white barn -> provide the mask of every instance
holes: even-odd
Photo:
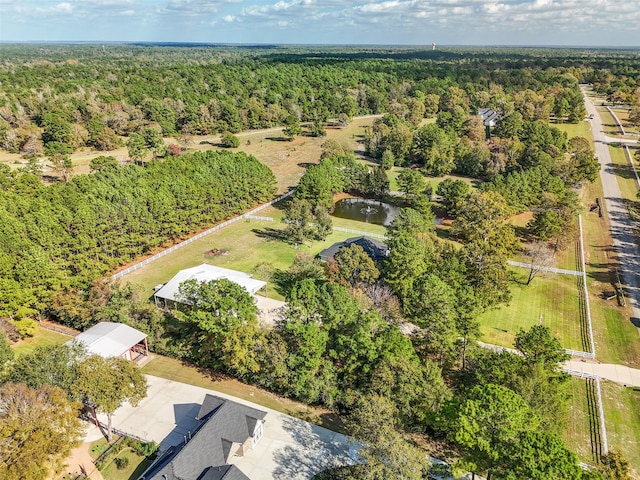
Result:
[[[253,279],[251,275],[246,273],[202,263],[201,265],[179,271],[167,284],[157,286],[154,295],[154,300],[158,306],[158,299],[162,300],[165,306],[170,302],[179,302],[179,288],[182,283],[188,280],[196,280],[200,283],[204,283],[216,280],[225,279],[237,284],[245,289],[249,294],[254,295],[262,288],[268,284],[264,281]]]

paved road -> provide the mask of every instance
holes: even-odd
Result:
[[[631,322],[640,328],[640,255],[631,228],[631,223],[624,205],[608,148],[608,138],[604,133],[602,122],[595,107],[589,97],[585,94],[585,103],[588,113],[594,116],[590,121],[594,140],[596,154],[602,167],[600,174],[603,187],[604,198],[607,212],[609,218],[611,233],[623,276],[627,298],[632,308],[632,315]]]

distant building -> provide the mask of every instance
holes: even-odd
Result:
[[[166,307],[175,302],[179,302],[179,288],[182,283],[188,280],[196,280],[200,283],[204,283],[216,280],[225,279],[237,284],[244,288],[249,294],[254,295],[262,288],[266,286],[266,282],[254,279],[250,274],[211,265],[207,264],[203,264],[198,266],[182,270],[179,272],[170,280],[166,284],[155,287],[154,299],[157,306],[159,298]]]
[[[207,393],[196,418],[201,422],[188,440],[181,444],[169,448],[143,473],[139,480],[250,480],[238,467],[228,464],[233,456],[242,456],[255,447],[262,437],[266,412]]]
[[[326,262],[329,258],[333,258],[340,249],[344,247],[348,247],[354,244],[362,247],[366,254],[376,262],[380,261],[387,257],[389,253],[389,247],[384,243],[365,236],[361,236],[359,237],[354,237],[341,242],[336,243],[319,253],[318,255],[321,261]]]
[[[496,126],[498,121],[501,117],[501,113],[493,110],[489,108],[482,108],[478,110],[478,115],[482,118],[485,128],[486,137],[488,140],[491,136],[490,129]]]
[[[76,336],[73,340],[67,342],[67,345],[75,342],[83,345],[89,354],[97,354],[104,358],[119,357],[132,361],[141,355],[148,357],[149,354],[146,334],[124,324],[111,322],[101,322]]]

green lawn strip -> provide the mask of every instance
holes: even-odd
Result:
[[[108,448],[109,444],[105,438],[101,438],[92,442],[91,443],[89,449],[89,453],[93,460],[95,460]]]
[[[570,380],[569,389],[570,399],[567,425],[563,437],[569,448],[576,453],[581,461],[592,465],[596,463],[596,459],[593,454],[594,449],[591,443],[591,422],[598,421],[598,417],[593,418],[590,413],[587,392],[588,387],[587,380],[582,378],[572,377]]]
[[[542,315],[542,324],[548,326],[553,334],[559,339],[564,348],[579,350],[585,350],[581,337],[580,311],[578,283],[579,277],[555,274],[545,274],[535,278],[529,286],[523,285],[526,280],[528,272],[524,269],[511,269],[517,281],[512,281],[510,286],[513,298],[510,304],[486,312],[479,317],[481,336],[481,340],[485,342],[508,347],[512,347],[515,339],[515,335],[519,329],[527,329],[539,323]]]
[[[631,465],[633,478],[640,478],[640,388],[625,387],[611,382],[603,381],[601,383],[605,418],[609,447],[610,449],[619,450],[623,453]]]
[[[573,137],[578,136],[586,138],[591,141],[593,140],[592,134],[589,121],[584,120],[579,122],[575,124],[565,123],[554,123],[553,126],[567,133],[569,139]]]
[[[604,106],[597,109],[601,119],[603,128],[606,135],[613,136],[622,136],[622,133],[615,119]]]
[[[227,377],[217,372],[201,369],[176,359],[155,355],[153,359],[141,369],[143,373],[216,391],[246,400],[336,431],[345,431],[338,416],[326,409],[309,406],[302,403],[293,401],[267,391],[258,387],[249,385],[231,377]]]
[[[636,195],[638,191],[638,186],[633,169],[629,163],[624,147],[620,146],[613,146],[609,145],[609,151],[614,165],[614,169],[622,196],[626,200],[636,201],[637,199]]]
[[[637,329],[630,321],[631,313],[629,307],[622,307],[618,305],[616,299],[606,300],[614,291],[613,285],[615,281],[616,255],[611,240],[606,211],[601,219],[595,212],[589,213],[583,212],[583,222],[586,256],[587,282],[590,298],[591,313],[597,359],[606,363],[619,363],[636,368],[640,367],[640,343]],[[591,202],[597,197],[603,197],[600,179],[586,186],[585,203]]]
[[[101,472],[105,480],[136,480],[153,461],[152,459],[140,456],[129,447],[126,447],[110,459],[101,470]],[[115,460],[117,458],[127,458],[129,461],[128,465],[122,469],[118,469]]]
[[[38,327],[35,332],[34,336],[23,339],[12,347],[16,356],[31,353],[36,347],[50,345],[59,345],[65,343],[71,339],[72,337]]]

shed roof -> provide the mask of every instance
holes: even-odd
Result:
[[[215,280],[226,279],[241,286],[252,295],[266,285],[266,282],[254,279],[249,274],[242,272],[206,264],[201,265],[179,271],[174,277],[161,288],[156,291],[154,297],[175,301],[180,301],[178,295],[180,284],[188,280],[196,279],[199,282],[209,282]]]
[[[147,335],[127,325],[113,322],[101,322],[76,336],[73,340],[66,343],[78,342],[84,345],[90,354],[96,354],[106,358],[122,356],[132,347],[145,339]]]

